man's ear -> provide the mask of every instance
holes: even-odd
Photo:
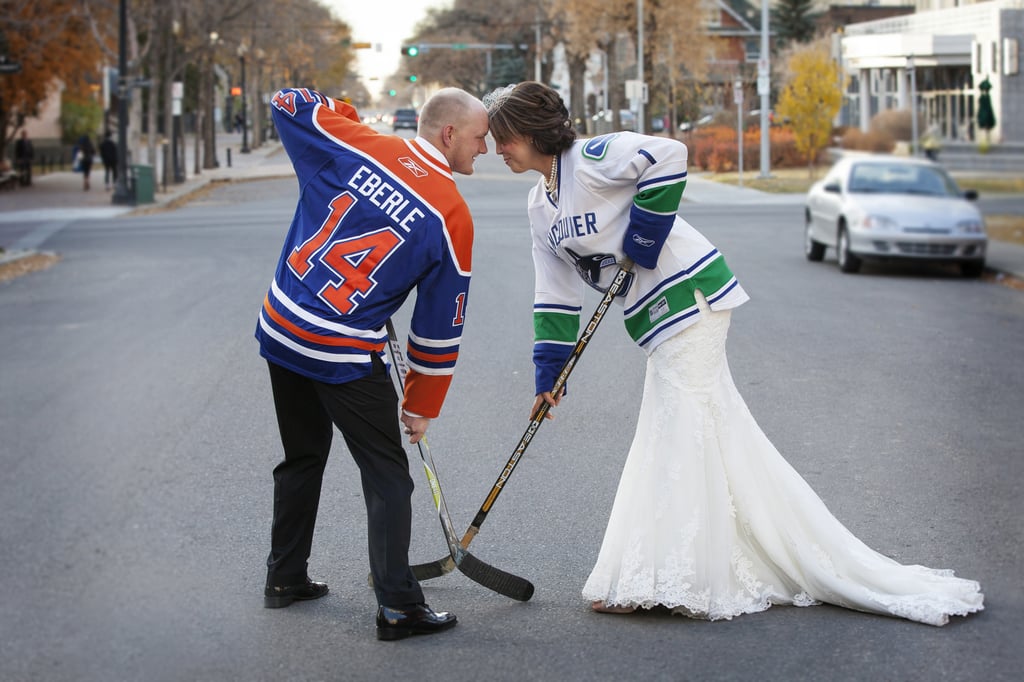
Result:
[[[451,146],[453,142],[455,126],[449,124],[443,127],[441,133],[442,141],[445,146]]]

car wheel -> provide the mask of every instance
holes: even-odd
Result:
[[[810,214],[805,215],[805,255],[807,260],[815,262],[822,261],[826,250],[825,245],[816,241],[812,238],[811,222]]]
[[[974,261],[967,261],[960,263],[960,269],[963,276],[969,278],[976,278],[981,276],[984,272],[985,260],[976,260]]]
[[[848,231],[845,224],[840,224],[837,242],[837,257],[840,270],[845,273],[855,273],[859,271],[861,264],[861,259],[857,257],[850,252],[850,245]]]

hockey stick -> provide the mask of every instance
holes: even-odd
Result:
[[[438,480],[433,470],[435,467],[425,434],[417,443],[420,455],[449,550],[448,561],[473,581],[502,595],[521,601],[528,601],[533,596],[534,586],[528,580],[501,570],[478,559],[460,545]],[[398,378],[398,382],[403,394],[407,369],[393,324],[389,319],[387,326],[389,348]],[[438,576],[443,573],[426,575],[413,571],[418,581]]]
[[[559,396],[567,380],[614,299],[624,287],[633,264],[633,260],[626,256],[619,262],[620,267],[611,284],[565,362],[551,390],[552,396]],[[533,415],[527,428],[460,543],[461,548],[465,550],[476,536],[484,520],[543,421],[551,406],[543,400]],[[413,571],[419,580],[425,580],[451,572],[456,566],[450,556],[425,564],[413,565]]]

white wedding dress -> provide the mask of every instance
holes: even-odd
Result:
[[[598,560],[583,590],[584,598],[611,606],[651,607],[660,605],[687,616],[715,620],[764,610],[773,604],[814,605],[823,602],[862,611],[895,616],[933,625],[945,625],[949,615],[963,615],[984,609],[979,583],[955,577],[952,571],[900,564],[870,549],[841,524],[799,474],[784,459],[760,429],[732,381],[724,349],[731,312],[710,313],[698,291],[703,320],[660,345],[650,357],[636,433],[623,470]]]

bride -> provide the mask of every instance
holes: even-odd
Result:
[[[582,592],[597,612],[621,613],[661,606],[686,616],[716,620],[764,610],[777,603],[804,606],[825,603],[942,626],[951,615],[964,615],[984,609],[979,583],[954,576],[952,571],[901,564],[872,550],[845,528],[763,434],[734,385],[725,353],[731,311],[749,298],[713,244],[676,214],[686,181],[686,145],[670,139],[621,132],[578,141],[560,95],[546,85],[526,81],[485,96],[496,149],[513,172],[537,171],[542,175],[527,201],[533,238],[536,410],[543,400],[555,407],[563,397],[549,392],[578,335],[585,283],[604,291],[626,256],[637,264],[623,299],[626,330],[648,356],[643,397],[637,424],[598,557]]]

